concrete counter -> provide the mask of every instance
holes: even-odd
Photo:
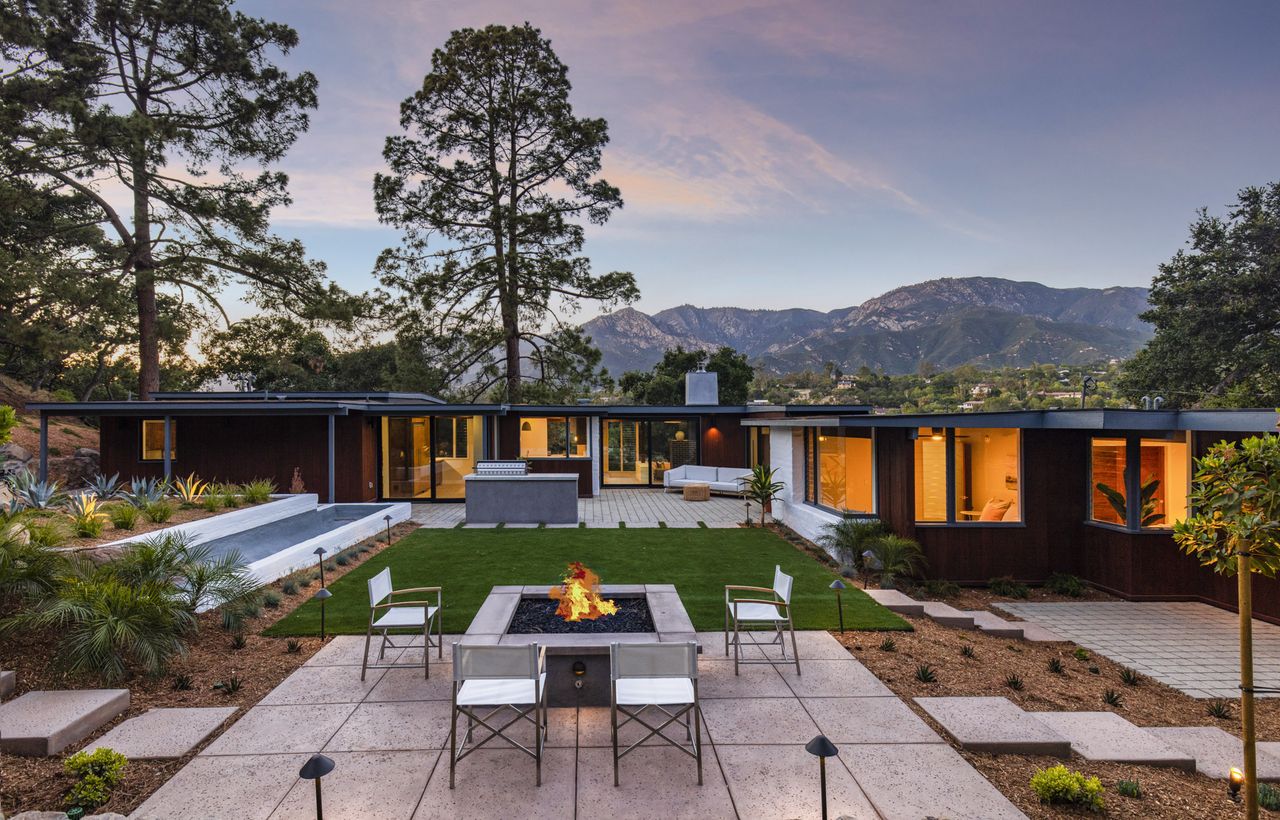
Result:
[[[465,491],[466,523],[471,524],[493,524],[497,523],[520,524],[578,524],[578,476],[574,474],[529,474],[521,476],[483,476],[471,474],[464,477]]]

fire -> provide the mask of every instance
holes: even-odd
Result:
[[[599,578],[595,573],[580,562],[571,562],[568,567],[562,585],[550,589],[549,594],[550,598],[559,602],[556,614],[571,622],[590,620],[616,613],[619,609],[612,600],[607,600],[598,595]]]

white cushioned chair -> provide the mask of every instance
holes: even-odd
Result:
[[[453,676],[450,742],[450,789],[454,788],[456,763],[495,738],[500,738],[535,759],[536,783],[540,787],[542,754],[547,739],[546,666],[545,649],[534,643],[522,646],[465,645],[453,643]],[[530,721],[535,728],[532,749],[508,736],[505,731],[522,721]],[[476,723],[490,732],[482,740],[469,746]],[[458,715],[466,715],[467,726],[462,742],[458,743]],[[493,719],[508,710],[514,714],[499,726]]]
[[[385,660],[385,648],[402,649],[407,648],[408,644],[396,645],[388,635],[393,630],[413,630],[414,634],[421,633],[423,637],[423,660],[424,676],[429,678],[429,648],[434,645],[438,651],[438,659],[442,657],[442,621],[437,617],[442,605],[441,587],[410,588],[401,590],[393,589],[390,568],[387,567],[368,581],[370,612],[360,680],[365,680],[372,634],[376,631],[381,634],[378,661]],[[435,593],[434,606],[429,600],[395,600],[396,596],[411,593]],[[431,626],[434,621],[437,625],[437,639],[433,642],[431,638]]]
[[[647,643],[637,644],[611,643],[611,723],[615,787],[619,785],[619,760],[653,736],[695,758],[699,784],[703,783],[700,725],[701,716],[697,682],[697,642],[681,643]],[[650,731],[641,738],[619,751],[619,729],[633,721]],[[684,727],[688,746],[666,735],[664,730],[673,724]],[[646,710],[654,710],[656,726],[647,721]],[[625,718],[619,723],[619,714]]]
[[[772,588],[731,585],[725,586],[725,653],[727,657],[731,644],[734,650],[735,676],[741,663],[772,663],[764,647],[776,645],[780,648],[782,660],[787,662],[784,629],[790,634],[797,675],[801,673],[790,606],[793,578],[780,570],[780,566],[776,566]],[[742,659],[742,631],[750,632],[758,629],[772,629],[776,634],[767,644],[752,640],[751,645],[760,647],[765,656],[764,660]],[[739,592],[757,593],[756,597],[737,597],[732,594]],[[763,598],[758,594],[768,594],[770,598]]]

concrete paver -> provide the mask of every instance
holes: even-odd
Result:
[[[1207,726],[1191,727],[1171,727],[1149,728],[1145,730],[1180,752],[1194,757],[1198,773],[1220,779],[1227,779],[1231,767],[1243,767],[1243,743],[1239,738],[1217,727]],[[1259,745],[1256,755],[1259,779],[1265,781],[1280,781],[1280,757],[1269,753]]]
[[[182,757],[193,749],[238,711],[237,706],[204,708],[156,708],[121,723],[85,747],[85,751],[91,752],[99,748],[109,748],[131,759],[169,759]]]
[[[535,760],[517,750],[481,749],[457,763],[455,789],[449,789],[449,762],[447,749],[442,755],[428,783],[417,812],[412,816],[417,820],[435,820],[439,818],[572,818],[575,811],[575,783],[576,755],[573,749],[549,748],[544,751],[541,787],[535,786]]]
[[[928,817],[945,817],[949,820],[1009,820],[1026,816],[953,749],[945,744],[856,744],[841,747],[839,759],[853,775],[880,816],[888,820],[917,820]]]
[[[955,628],[968,629],[975,628],[973,617],[945,603],[933,601],[923,602],[923,610],[924,614],[943,626]]]
[[[893,694],[876,676],[850,655],[846,660],[813,660],[801,662],[801,674],[797,675],[794,665],[775,664],[777,668],[797,697],[845,697],[888,696]]]
[[[820,818],[818,762],[800,746],[750,745],[717,746],[717,752],[737,810],[739,817],[763,820],[779,818]],[[877,814],[859,784],[836,759],[827,761],[828,806],[831,817],[876,818]],[[841,747],[841,757],[845,754],[850,747]]]
[[[365,680],[361,682],[358,668],[342,666],[303,666],[290,675],[260,701],[263,706],[344,703],[359,702],[375,687],[387,670],[368,669]]]
[[[703,747],[703,786],[697,786],[696,760],[669,748],[643,746],[627,754],[619,762],[619,787],[614,787],[612,750],[608,748],[583,748],[578,755],[577,811],[580,818],[632,817],[642,812],[651,817],[701,819],[735,818],[733,802],[721,771],[714,749],[708,744]]]
[[[1021,639],[1023,635],[1023,628],[1021,624],[1006,620],[988,611],[982,610],[970,610],[962,613],[973,618],[974,627],[983,633],[1002,638]]]
[[[0,705],[0,750],[16,755],[39,756],[53,755],[88,736],[129,707],[131,693],[126,689],[86,689],[82,690],[33,691]]]
[[[946,730],[962,747],[976,751],[1051,755],[1064,758],[1069,756],[1070,744],[1068,738],[1039,719],[1040,713],[1027,713],[1006,698],[998,697],[916,697],[915,702]]]
[[[298,780],[298,772],[310,755],[304,754],[282,754],[223,757],[197,756],[147,799],[132,816],[133,820],[171,820],[175,818],[192,816],[193,809],[198,807],[198,815],[205,818],[225,818],[229,820],[267,820]]]
[[[818,734],[818,728],[798,699],[762,698],[723,698],[706,700],[701,704],[704,717],[714,743],[720,746],[727,744],[804,744]]]
[[[202,751],[200,756],[237,755],[264,755],[282,753],[315,753],[320,751],[356,708],[356,703],[343,704],[256,706],[240,717],[237,722]]]
[[[1173,747],[1146,730],[1111,712],[1034,712],[1036,718],[1070,741],[1072,750],[1089,760],[1180,768],[1189,771],[1195,771],[1195,761],[1192,756]]]
[[[864,592],[878,603],[891,611],[906,615],[919,616],[924,614],[924,603],[911,598],[898,590],[888,589],[868,589]]]
[[[439,753],[382,751],[378,752],[325,752],[335,763],[335,769],[323,781],[324,809],[326,817],[345,818],[407,818],[412,816],[417,808],[431,773],[440,757]],[[271,816],[269,820],[315,820],[314,782],[298,779]]]
[[[897,696],[883,697],[837,698],[802,698],[801,702],[822,733],[836,744],[859,743],[940,743],[944,741]]]
[[[634,528],[654,528],[664,523],[671,528],[700,527],[699,521],[713,528],[737,527],[747,516],[740,497],[715,495],[707,502],[685,502],[680,493],[668,493],[660,488],[606,488],[596,497],[578,499],[578,519],[589,528],[618,528],[620,521]],[[427,528],[453,528],[465,520],[465,504],[413,504],[412,520]],[[752,520],[758,520],[759,506],[752,503]],[[480,529],[496,525],[474,525]]]
[[[446,745],[450,722],[450,703],[438,701],[426,702],[365,703],[358,705],[324,747],[322,751],[405,751],[438,748]]]

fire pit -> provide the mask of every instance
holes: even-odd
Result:
[[[548,669],[547,688],[549,703],[554,706],[607,706],[609,702],[609,646],[611,642],[696,641],[695,630],[673,585],[601,585],[589,569],[574,563],[559,585],[494,586],[463,637],[464,642],[509,645],[536,643],[546,647]]]

